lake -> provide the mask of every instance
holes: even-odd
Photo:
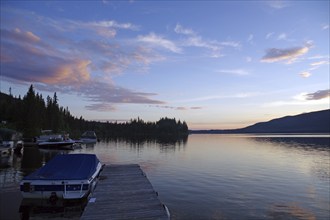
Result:
[[[122,140],[102,141],[97,143],[93,146],[86,146],[66,153],[87,153],[96,154],[103,163],[110,164],[117,164],[138,163],[144,171],[155,189],[159,194],[159,198],[169,209],[171,213],[171,219],[328,219],[330,211],[330,135],[229,135],[207,134],[194,134],[188,136],[187,141],[171,142],[167,143],[154,141],[134,142]],[[18,183],[26,175],[44,164],[61,151],[51,150],[40,150],[36,148],[25,148],[22,155],[13,154],[8,157],[1,157],[0,176],[0,219],[21,219],[19,210],[22,200],[19,192]],[[57,219],[79,218],[79,210],[77,215],[71,215],[67,213],[57,214]],[[37,219],[55,217],[53,212],[34,214]]]

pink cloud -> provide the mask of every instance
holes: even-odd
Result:
[[[272,62],[285,61],[285,59],[288,63],[292,63],[298,57],[303,55],[309,51],[310,45],[306,45],[308,46],[298,47],[296,47],[284,49],[272,48],[267,50],[265,55],[262,57],[261,61],[263,62],[274,63]]]

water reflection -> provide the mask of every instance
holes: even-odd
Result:
[[[87,147],[85,148],[94,148],[96,143],[88,143],[84,145]]]
[[[50,160],[58,154],[65,154],[70,152],[68,151],[60,150],[44,149],[40,149],[36,147],[26,147],[25,149],[24,147],[24,152],[22,157],[21,168],[22,173],[23,171],[23,176],[25,176],[32,172],[38,168],[42,167],[44,165]]]
[[[268,215],[274,219],[296,219],[311,220],[315,220],[317,219],[315,215],[310,211],[300,206],[296,203],[291,203],[287,204],[274,204],[270,209],[268,213]]]
[[[154,188],[158,192],[162,202],[167,205],[171,212],[172,219],[329,219],[329,183],[330,179],[329,142],[329,137],[286,136],[228,135],[200,135],[194,134],[185,139],[174,140],[170,139],[110,139],[106,141],[98,142],[94,145],[82,145],[82,148],[71,151],[41,150],[37,148],[25,148],[22,156],[12,155],[2,162],[0,168],[0,177],[6,176],[6,184],[11,181],[17,184],[13,187],[2,187],[0,193],[0,219],[9,219],[2,215],[9,205],[1,202],[6,201],[9,196],[12,200],[12,210],[17,214],[21,201],[20,197],[10,196],[14,192],[20,194],[17,185],[21,178],[44,164],[59,153],[89,153],[96,154],[102,162],[109,164],[138,163],[147,175]],[[53,217],[59,219],[64,218],[67,209],[60,205],[53,207],[46,203],[35,211],[24,201],[21,214],[42,218]],[[49,211],[59,210],[63,213],[45,214]],[[74,212],[79,213],[79,205],[72,207]],[[70,218],[76,218],[74,213]],[[38,208],[41,204],[35,204]]]
[[[288,136],[276,137],[266,137],[259,136],[251,138],[261,146],[263,146],[271,144],[273,148],[279,148],[291,155],[293,151],[303,155],[304,161],[305,163],[309,162],[308,168],[310,169],[310,173],[316,176],[321,179],[330,181],[330,162],[329,158],[330,154],[330,137],[312,137],[298,136],[292,137]],[[307,160],[307,157],[313,159],[311,160]],[[299,163],[299,160],[294,162]],[[324,157],[326,159],[320,159]]]
[[[8,187],[12,188],[13,187],[9,184],[13,182],[18,182],[20,181],[22,176],[20,170],[20,165],[22,160],[22,156],[21,154],[17,154],[12,152],[12,153],[5,156],[0,157],[0,189],[4,187],[8,188]]]
[[[87,203],[87,199],[75,200],[59,200],[54,203],[44,199],[23,199],[20,205],[19,210],[20,215],[22,220],[27,220],[31,218],[36,217],[40,219],[51,218],[60,218],[75,219],[79,219]]]
[[[104,140],[105,143],[111,147],[120,145],[123,147],[129,147],[131,151],[137,152],[141,152],[146,148],[150,149],[151,148],[157,147],[159,148],[161,153],[165,153],[174,152],[186,146],[188,138],[188,134],[183,136],[165,136],[154,138],[139,137],[123,138],[111,138]]]
[[[10,166],[10,162],[9,164],[10,159],[11,159],[9,155],[3,156],[1,154],[0,159],[0,169],[9,168]]]
[[[280,137],[269,137],[255,136],[257,137],[252,137],[255,141],[271,143],[281,146],[286,147],[290,147],[301,148],[306,150],[310,150],[314,149],[321,150],[329,151],[330,149],[330,138],[328,137],[321,137],[323,138],[317,137],[319,138],[313,137],[292,137],[288,136],[288,137],[284,136]]]
[[[104,139],[103,141],[109,143],[107,142],[111,142],[118,143],[118,142],[123,143],[123,142],[130,145],[137,145],[141,146],[145,144],[150,144],[169,145],[177,145],[175,144],[182,145],[186,145],[188,139],[188,135],[176,136],[168,135],[170,136],[163,136],[155,138],[141,137],[139,136],[127,138],[112,138]]]

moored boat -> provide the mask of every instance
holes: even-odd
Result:
[[[81,135],[80,142],[86,144],[96,143],[98,140],[95,132],[93,131],[87,131],[85,132]]]
[[[70,139],[68,134],[64,135],[58,134],[53,134],[51,130],[44,130],[43,132],[42,130],[42,135],[38,138],[37,139],[37,146],[41,148],[60,149],[65,149],[69,150],[74,148],[73,146],[75,143],[76,142],[71,139]]]
[[[22,140],[21,142],[22,136],[22,134],[14,130],[5,128],[0,128],[0,155],[6,155],[10,154],[13,150],[15,150],[17,146],[21,149],[22,145]]]
[[[70,139],[66,140],[60,137],[55,139],[50,139],[47,141],[39,142],[37,145],[38,147],[43,148],[65,149],[70,150],[75,148],[73,146],[75,143],[76,142]]]
[[[20,188],[23,198],[33,198],[54,200],[61,199],[80,199],[88,196],[91,191],[95,188],[98,178],[103,166],[96,156],[93,154],[61,154],[56,156],[45,165],[29,175],[23,178],[23,179],[20,183]]]
[[[5,155],[9,155],[11,153],[11,149],[12,149],[10,144],[6,142],[5,142],[0,139],[0,156]]]

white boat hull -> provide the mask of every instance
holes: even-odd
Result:
[[[99,163],[97,167],[96,171],[90,179],[86,180],[55,180],[57,181],[51,180],[30,180],[22,181],[20,185],[21,191],[23,198],[34,199],[52,199],[52,197],[59,199],[80,199],[88,196],[94,189],[96,185],[98,180],[98,176],[102,169],[101,163]]]

